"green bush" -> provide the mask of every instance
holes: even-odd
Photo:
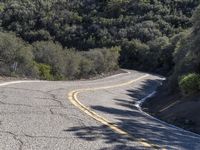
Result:
[[[85,52],[81,55],[92,62],[92,69],[93,67],[92,72],[94,74],[100,74],[105,71],[104,58],[104,57],[100,49],[93,49],[87,52]]]
[[[70,50],[69,49],[65,50],[67,51],[66,55],[65,59],[66,57],[65,66],[65,75],[67,79],[73,80],[78,78],[79,76],[80,71],[80,67],[81,55],[77,52],[73,51],[75,50]]]
[[[181,90],[184,95],[189,95],[199,91],[200,89],[200,75],[195,73],[191,73],[189,74],[181,77],[181,78],[179,82],[179,86]]]
[[[93,69],[93,65],[92,61],[84,57],[82,57],[82,58],[79,65],[80,70],[79,77],[80,78],[88,78],[92,75],[94,75]]]
[[[14,34],[12,33],[8,33],[0,32],[0,74],[7,75],[12,75],[16,76],[16,75],[33,77],[37,77],[37,69],[34,67],[33,62],[33,58],[32,47],[24,42]]]
[[[65,53],[61,45],[57,43],[55,43],[51,41],[39,41],[41,42],[37,42],[33,43],[33,53],[35,57],[35,61],[42,64],[46,64],[50,66],[52,70],[51,71],[53,76],[57,78],[62,78],[63,74],[65,73],[65,69],[66,59]]]
[[[118,53],[122,50],[121,49],[120,47],[112,47],[110,48],[100,48],[92,49],[89,51],[85,53],[83,53],[84,58],[85,57],[91,61],[93,68],[92,72],[95,74],[99,74],[109,72],[115,70],[117,70],[119,67],[118,62],[120,54]]]
[[[104,57],[105,72],[109,72],[115,70],[117,70],[119,67],[118,63],[120,54],[119,54],[121,50],[121,48],[116,46],[117,47],[113,47],[106,49],[102,49],[101,51]]]
[[[51,67],[48,65],[40,63],[35,63],[35,64],[37,67],[39,71],[40,78],[44,80],[53,80],[53,76],[51,74]]]
[[[73,79],[88,78],[95,75],[112,71],[118,69],[118,61],[120,48],[118,47],[104,48],[92,49],[89,51],[82,52],[78,52],[72,49],[65,49],[58,43],[51,41],[40,41],[36,42],[31,45],[24,42],[19,38],[18,38],[12,33],[4,33],[0,32],[0,74],[4,75],[15,76],[25,76],[43,79],[46,80],[56,80]]]

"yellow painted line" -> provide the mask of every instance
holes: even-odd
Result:
[[[159,112],[162,112],[172,107],[181,101],[176,101],[174,102],[168,106],[160,110]]]
[[[83,92],[91,91],[102,90],[114,88],[120,87],[132,84],[133,83],[141,80],[149,76],[148,74],[145,75],[140,77],[136,79],[123,83],[115,85],[108,86],[102,87],[92,88],[80,89],[72,91],[68,94],[68,98],[72,104],[78,108],[89,116],[96,120],[97,121],[107,126],[115,132],[119,134],[135,141],[139,143],[145,147],[150,148],[159,149],[163,149],[156,145],[151,143],[145,139],[143,138],[137,139],[135,138],[127,132],[125,130],[121,129],[115,124],[106,119],[90,109],[91,108],[87,107],[81,103],[78,99],[78,94],[82,93]]]

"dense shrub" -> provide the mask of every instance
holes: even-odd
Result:
[[[82,57],[82,58],[79,65],[80,72],[79,73],[79,78],[82,78],[80,77],[84,78],[88,78],[92,75],[94,75],[96,74],[92,71],[94,70],[93,66],[93,62],[89,59],[85,58],[87,57]]]
[[[129,68],[142,69],[141,64],[143,67],[143,64],[142,63],[146,61],[147,58],[150,59],[152,58],[148,57],[150,50],[149,51],[149,46],[144,43],[143,43],[139,40],[133,40],[129,41],[125,40],[126,41],[123,41],[121,54],[120,61],[120,65],[121,63],[122,67]]]
[[[6,33],[0,32],[0,74],[5,75],[14,76],[12,75],[26,76],[48,80],[78,79],[83,78],[88,78],[95,75],[103,73],[112,71],[118,69],[118,61],[120,48],[118,47],[93,49],[89,51],[85,52],[78,52],[73,49],[65,49],[59,44],[52,41],[40,41],[36,42],[31,45],[24,42],[19,38],[18,38],[12,33]]]
[[[65,53],[67,53],[66,55],[66,59],[65,64],[66,62],[65,69],[65,75],[67,78],[68,79],[77,79],[78,77],[81,78],[79,77],[80,71],[80,66],[81,58],[82,58],[80,54],[79,53],[74,51],[75,50],[69,50]]]
[[[119,59],[119,55],[121,48],[119,47],[113,47],[109,48],[93,49],[87,52],[84,52],[82,55],[88,59],[92,63],[92,67],[90,72],[93,74],[99,74],[116,70],[119,68],[118,63]]]
[[[65,58],[66,56],[64,51],[61,45],[53,42],[51,41],[40,41],[42,42],[37,42],[33,43],[33,52],[35,57],[35,61],[39,63],[45,64],[51,66],[51,72],[55,79],[58,78],[62,78],[62,77],[65,72],[65,68],[66,62],[65,63],[66,58]]]
[[[91,73],[96,74],[100,74],[105,71],[104,58],[103,53],[99,50],[101,49],[96,50],[98,49],[95,49],[91,50],[87,52],[83,52],[82,55],[83,56],[92,62],[92,68]]]
[[[58,44],[51,42],[38,42],[33,44],[33,49],[35,56],[35,61],[39,63],[40,65],[41,66],[36,65],[38,66],[40,71],[40,75],[42,79],[52,79],[56,80],[63,79],[71,79],[71,80],[83,78],[89,78],[98,74],[109,72],[115,70],[119,69],[118,62],[120,48],[118,47],[105,48],[93,49],[89,51],[85,52],[78,52],[73,49],[67,49],[63,50],[63,48]],[[46,67],[50,65],[50,68]]]
[[[41,79],[46,80],[53,80],[53,77],[51,73],[51,67],[50,66],[45,64],[41,64],[35,63],[35,64],[39,71],[39,75]]]
[[[192,73],[181,77],[180,82],[179,80],[179,85],[181,90],[183,94],[188,95],[192,94],[200,90],[200,86],[199,88],[200,82],[200,75],[195,73]]]
[[[37,77],[38,70],[37,69],[34,65],[33,60],[32,47],[23,42],[20,38],[18,38],[12,33],[6,33],[0,32],[0,74],[7,75],[17,75],[26,76]]]
[[[118,64],[121,48],[119,47],[113,47],[109,48],[105,49],[105,48],[101,50],[102,53],[104,57],[104,61],[105,71],[108,72],[109,72],[113,70],[117,70],[119,68]]]

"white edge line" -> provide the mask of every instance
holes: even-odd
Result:
[[[135,105],[138,109],[140,112],[149,117],[161,123],[177,130],[192,134],[194,136],[200,137],[200,135],[191,131],[186,130],[182,128],[176,126],[168,123],[157,118],[153,116],[148,113],[143,111],[141,105],[142,107],[142,104],[150,98],[154,96],[156,96],[154,95],[158,92],[155,91],[151,93],[142,99],[138,101]]]
[[[123,69],[120,70],[125,71],[125,73],[121,73],[110,76],[103,78],[105,79],[114,78],[112,77],[117,77],[124,74],[131,74],[131,72],[127,70]]]
[[[0,82],[0,87],[3,86],[14,84],[27,83],[31,83],[46,82],[50,82],[52,81],[42,80],[20,80],[12,81],[4,82],[3,79],[1,84]],[[91,81],[92,81],[104,79],[112,78],[122,75],[127,74],[131,74],[131,72],[125,69],[120,69],[126,72],[125,73],[121,73],[109,76],[106,77],[93,80],[87,79],[89,80],[83,80],[88,82]],[[70,79],[69,81],[67,80],[62,82],[70,82]],[[76,81],[80,81],[81,83],[81,80],[74,80]],[[72,82],[74,82],[73,80]]]
[[[48,81],[43,81],[37,80],[33,81],[35,80],[26,80],[28,81],[24,80],[20,81],[21,80],[17,81],[13,81],[0,83],[0,87],[14,84],[27,83],[35,83],[42,82],[46,82]]]
[[[27,83],[32,83],[45,82],[49,82],[51,81],[39,80],[18,80],[14,81],[4,82],[0,83],[0,87],[14,84]],[[127,70],[123,69],[121,70],[125,71],[125,73],[121,73],[113,75],[103,78],[104,79],[112,78],[115,77],[125,74],[131,74],[131,72]],[[95,81],[93,80],[84,80],[87,81]],[[95,80],[101,80],[102,78],[98,79]],[[62,81],[65,82],[67,81]]]
[[[126,75],[131,74],[131,72],[125,69],[120,69],[125,72],[116,74],[110,76],[104,77],[100,78],[102,77],[96,79],[92,79],[80,80],[75,80],[73,81],[87,82],[99,81],[100,80],[108,79],[116,77],[123,75],[124,75],[128,74]]]

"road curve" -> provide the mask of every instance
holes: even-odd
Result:
[[[0,149],[5,150],[86,150],[127,149],[162,149],[160,148],[179,150],[200,150],[200,136],[168,125],[150,117],[139,110],[136,106],[137,102],[153,92],[157,86],[161,83],[161,78],[154,75],[147,75],[143,73],[135,71],[131,71],[127,73],[92,81],[71,81],[63,82],[59,81],[55,82],[38,81],[12,82],[0,83]],[[74,100],[80,104],[74,104]],[[97,116],[101,118],[99,121]],[[84,112],[89,110],[89,113]],[[82,104],[82,110],[80,106]]]

